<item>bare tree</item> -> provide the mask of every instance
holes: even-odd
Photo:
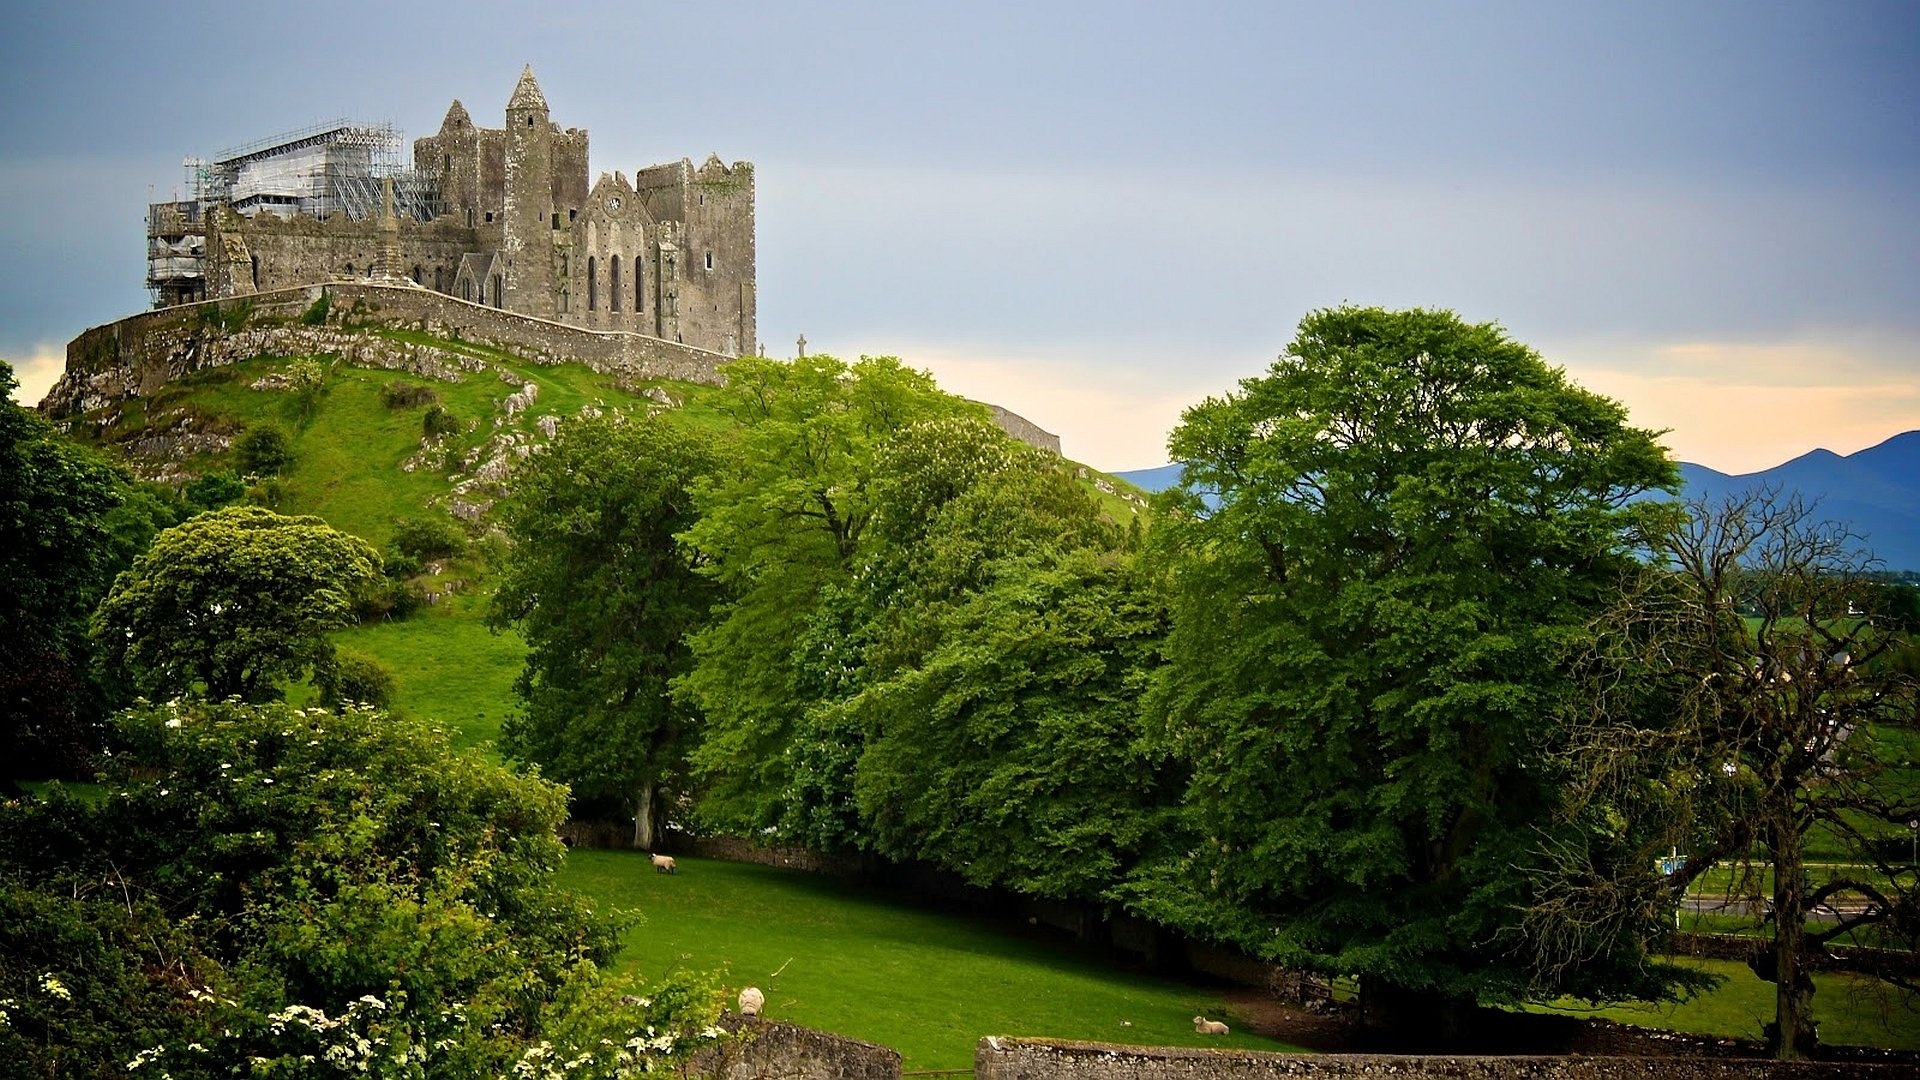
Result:
[[[1905,977],[1883,965],[1846,962],[1828,950],[1836,939],[1870,926],[1910,948],[1920,926],[1920,877],[1899,838],[1920,820],[1920,793],[1889,776],[1883,744],[1894,725],[1914,726],[1914,681],[1889,661],[1891,650],[1912,647],[1864,613],[1873,584],[1857,537],[1817,517],[1799,497],[1758,490],[1716,504],[1692,503],[1653,538],[1651,557],[1602,619],[1597,647],[1583,659],[1589,692],[1574,723],[1564,814],[1584,828],[1558,831],[1545,857],[1552,886],[1528,916],[1541,963],[1552,968],[1580,963],[1604,941],[1637,935],[1652,951],[1690,884],[1718,865],[1732,868],[1732,896],[1762,915],[1772,938],[1749,962],[1758,976],[1776,984],[1776,1014],[1767,1031],[1770,1050],[1782,1059],[1801,1056],[1815,1044],[1812,969],[1844,966],[1898,982]],[[1808,840],[1845,853],[1817,885],[1809,878]]]

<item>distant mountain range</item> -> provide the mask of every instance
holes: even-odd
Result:
[[[1910,431],[1845,457],[1820,448],[1764,471],[1732,476],[1694,463],[1680,463],[1686,497],[1714,499],[1763,486],[1773,486],[1817,500],[1819,516],[1845,522],[1865,537],[1871,549],[1890,570],[1920,571],[1920,431]],[[1176,464],[1113,474],[1149,491],[1162,490],[1178,482],[1181,467]]]

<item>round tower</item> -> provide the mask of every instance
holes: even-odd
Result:
[[[505,264],[503,307],[514,312],[548,318],[554,316],[553,263],[552,130],[547,103],[529,64],[524,69],[506,107],[502,252]]]

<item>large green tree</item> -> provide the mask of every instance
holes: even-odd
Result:
[[[350,622],[354,593],[379,574],[380,558],[371,546],[310,516],[288,517],[247,505],[206,512],[158,535],[148,550],[120,575],[94,615],[94,631],[110,661],[124,670],[137,688],[155,697],[200,691],[214,700],[232,696],[258,701],[278,694],[278,681],[301,676],[331,651],[326,633]]]
[[[690,488],[720,466],[721,453],[712,439],[665,416],[634,418],[609,415],[567,424],[552,444],[521,467],[500,516],[515,546],[504,563],[488,621],[497,628],[515,626],[530,645],[526,666],[517,684],[526,708],[503,727],[503,746],[510,755],[539,763],[546,775],[570,784],[580,805],[621,807],[635,819],[634,845],[653,847],[656,794],[663,784],[685,776],[685,756],[697,713],[670,695],[670,682],[692,664],[685,638],[704,623],[720,592],[716,582],[696,571],[694,556],[676,537],[697,521]]]
[[[1651,540],[1650,558],[1596,623],[1601,632],[1587,658],[1587,695],[1574,703],[1563,829],[1549,850],[1550,884],[1532,910],[1543,959],[1557,965],[1581,963],[1593,937],[1657,940],[1690,884],[1716,867],[1731,867],[1729,894],[1767,913],[1770,945],[1750,958],[1754,972],[1775,985],[1775,1015],[1766,1032],[1773,1052],[1786,1059],[1810,1052],[1817,1039],[1811,1010],[1814,967],[1849,967],[1911,987],[1913,980],[1895,968],[1834,955],[1828,944],[1865,931],[1906,950],[1920,942],[1920,867],[1913,866],[1908,829],[1920,816],[1920,793],[1888,763],[1904,762],[1915,724],[1916,679],[1893,659],[1906,648],[1893,617],[1867,615],[1882,597],[1855,539],[1794,496],[1759,490],[1716,503],[1696,502]],[[1829,865],[1816,881],[1809,868],[1817,844]],[[1808,919],[1822,909],[1832,920],[1812,930]]]
[[[727,601],[691,640],[696,666],[677,682],[678,693],[702,711],[706,730],[692,761],[703,783],[701,810],[711,823],[735,830],[777,829],[785,838],[829,848],[858,846],[859,832],[851,785],[851,766],[859,751],[859,736],[829,706],[857,689],[858,572],[873,512],[874,451],[893,434],[921,420],[954,415],[985,416],[981,407],[938,391],[930,377],[891,358],[865,358],[851,366],[829,356],[810,356],[789,363],[747,357],[730,364],[717,406],[734,420],[738,452],[695,492],[699,519],[684,535],[709,575],[727,591]]]
[[[1103,515],[1058,457],[1018,444],[984,420],[945,418],[907,427],[878,454],[873,542],[860,577],[863,686],[842,706],[865,742],[854,777],[864,837],[879,855],[942,865],[976,884],[1077,901],[1098,901],[1121,879],[1154,822],[1156,798],[1168,788],[1163,761],[1146,747],[1139,704],[1164,628],[1163,610],[1124,545],[1126,534]]]
[[[1344,307],[1311,313],[1268,373],[1186,411],[1169,444],[1186,473],[1158,532],[1176,577],[1169,659],[1156,695],[1166,737],[1193,774],[1186,798],[1195,846],[1139,884],[1139,908],[1289,965],[1360,976],[1372,1014],[1453,1022],[1473,1000],[1511,1001],[1535,991],[1516,931],[1533,883],[1520,869],[1557,797],[1547,754],[1569,684],[1561,660],[1627,566],[1643,512],[1631,498],[1676,483],[1675,470],[1652,433],[1629,426],[1622,406],[1584,390],[1493,324],[1468,324],[1449,312]],[[1589,992],[1633,978],[1637,957],[1606,956],[1570,974],[1565,988]]]
[[[0,360],[0,582],[0,719],[0,745],[9,746],[7,776],[84,773],[90,750],[97,749],[98,706],[88,678],[87,618],[112,578],[117,547],[111,517],[122,502],[125,479],[104,458],[69,441],[36,413],[15,404],[9,397],[17,384],[11,366]]]

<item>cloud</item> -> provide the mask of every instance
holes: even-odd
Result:
[[[1098,360],[1073,347],[1013,351],[1001,345],[907,344],[893,350],[909,365],[931,371],[944,390],[1003,407],[1060,436],[1065,456],[1107,471],[1151,467],[1167,463],[1166,438],[1185,408],[1231,387],[1212,385],[1185,373],[1182,365],[1170,364],[1159,370],[1118,362],[1104,354]]]
[[[43,343],[33,347],[31,352],[23,357],[17,355],[4,357],[12,366],[19,384],[12,393],[12,399],[20,404],[30,406],[37,404],[65,371],[65,346],[51,343]]]
[[[1920,340],[1889,337],[1808,336],[1776,341],[1702,341],[1589,344],[1557,350],[1572,376],[1584,386],[1624,402],[1639,426],[1669,430],[1664,441],[1678,458],[1734,474],[1763,470],[1818,447],[1849,455],[1905,431],[1920,429],[1920,380],[1915,377]]]

